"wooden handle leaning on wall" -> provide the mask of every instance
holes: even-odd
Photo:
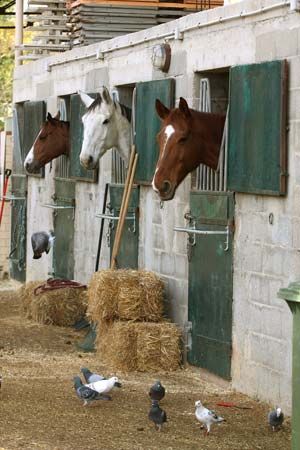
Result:
[[[133,148],[130,160],[133,161],[131,167],[129,164],[128,172],[123,195],[122,202],[118,224],[115,237],[111,260],[111,269],[116,269],[116,259],[119,251],[121,240],[122,233],[125,221],[129,203],[131,192],[132,190],[134,177],[138,159],[138,155]]]

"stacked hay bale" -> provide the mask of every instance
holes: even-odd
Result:
[[[100,358],[114,369],[129,371],[174,370],[179,367],[181,360],[181,351],[180,347],[181,335],[180,331],[176,325],[163,319],[163,296],[164,286],[162,280],[152,272],[141,270],[103,270],[94,274],[91,280],[88,291],[88,307],[87,314],[93,322],[98,322],[96,345]]]
[[[85,287],[79,288],[65,287],[61,289],[57,289],[41,291],[37,288],[45,284],[45,281],[35,281],[27,283],[20,288],[19,293],[19,297],[21,305],[21,311],[25,317],[36,322],[49,325],[66,326],[71,326],[85,315],[87,307],[87,291]]]

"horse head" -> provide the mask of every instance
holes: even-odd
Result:
[[[185,99],[181,97],[178,108],[169,109],[157,99],[156,102],[156,110],[158,115],[162,121],[161,129],[157,136],[159,147],[159,156],[151,187],[159,194],[161,200],[165,201],[173,199],[177,188],[187,175],[191,172],[200,164],[205,164],[215,170],[217,169],[220,149],[225,119],[225,117],[221,115],[200,112],[190,109]]]
[[[111,148],[116,147],[121,156],[124,160],[127,167],[129,159],[130,145],[130,122],[126,116],[124,107],[112,99],[106,87],[103,87],[101,93],[98,93],[96,100],[83,92],[79,92],[82,101],[87,109],[86,113],[83,115],[82,119],[84,130],[82,147],[80,155],[80,159],[81,165],[87,169],[93,169],[97,168],[100,158]]]
[[[38,173],[40,169],[55,158],[63,154],[69,154],[70,147],[69,126],[69,122],[59,120],[60,118],[60,112],[53,118],[49,112],[47,118],[38,134],[32,147],[25,158],[24,165],[25,170],[29,173]]]

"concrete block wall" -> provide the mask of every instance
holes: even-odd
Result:
[[[236,230],[234,239],[233,320],[232,384],[238,390],[283,406],[288,414],[291,404],[291,315],[285,303],[277,299],[277,289],[299,278],[300,210],[300,85],[299,78],[300,26],[298,13],[290,12],[287,6],[277,7],[268,11],[268,7],[274,5],[275,0],[251,0],[208,11],[189,15],[178,20],[136,33],[50,57],[15,69],[14,102],[47,97],[51,99],[74,93],[79,89],[92,92],[104,83],[110,88],[173,76],[176,80],[176,103],[181,95],[186,98],[190,106],[197,106],[198,100],[195,95],[200,72],[275,59],[288,58],[290,71],[289,92],[289,132],[288,136],[289,164],[288,195],[282,198],[248,195],[236,193]],[[187,318],[188,300],[188,268],[186,252],[186,236],[173,231],[174,226],[184,226],[184,214],[189,208],[190,177],[187,177],[178,190],[174,199],[160,210],[158,197],[149,186],[141,186],[141,203],[139,249],[139,266],[156,271],[165,279],[167,288],[167,309],[172,319],[182,325]],[[111,179],[110,157],[108,153],[101,161],[98,185],[82,182],[76,183],[75,241],[75,279],[87,283],[94,270],[99,224],[94,218],[95,212],[101,208],[105,182]],[[50,198],[53,191],[53,175],[46,169],[46,180],[29,178],[28,234],[39,225],[49,227],[52,223],[51,213],[41,208],[41,204]],[[188,27],[193,28],[184,32],[184,40],[170,39],[172,58],[169,73],[164,74],[154,69],[151,62],[152,46],[165,40],[158,36]],[[42,269],[45,274],[49,267],[34,267],[27,257],[27,280],[38,278]],[[100,267],[109,266],[109,250],[104,244]],[[264,11],[242,18],[243,11],[258,11],[262,6]],[[98,50],[106,52],[103,60],[96,58]]]

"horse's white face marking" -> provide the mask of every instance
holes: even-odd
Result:
[[[115,104],[110,98],[107,90],[106,98],[102,97],[102,101],[93,109],[87,112],[82,118],[84,129],[84,134],[80,158],[80,162],[85,168],[92,169],[96,168],[99,160],[107,151],[113,147],[117,147],[121,155],[127,163],[130,147],[130,124],[122,115],[120,106]],[[86,106],[91,104],[86,97],[90,97],[85,94],[83,101]]]
[[[38,139],[40,135],[42,130],[40,130],[33,144],[26,157],[24,161],[24,166],[25,170],[27,170],[31,167],[30,166],[34,161],[34,148],[35,144]]]
[[[164,131],[165,138],[164,145],[162,152],[161,157],[163,157],[169,138],[172,136],[175,131],[174,127],[171,125],[167,125]],[[158,170],[158,168],[156,168],[154,176],[152,182],[152,187],[154,191],[159,192],[159,191],[155,185],[155,177]]]
[[[24,167],[26,170],[26,165],[29,164],[31,164],[34,159],[33,146],[32,146],[25,159],[24,163]]]

